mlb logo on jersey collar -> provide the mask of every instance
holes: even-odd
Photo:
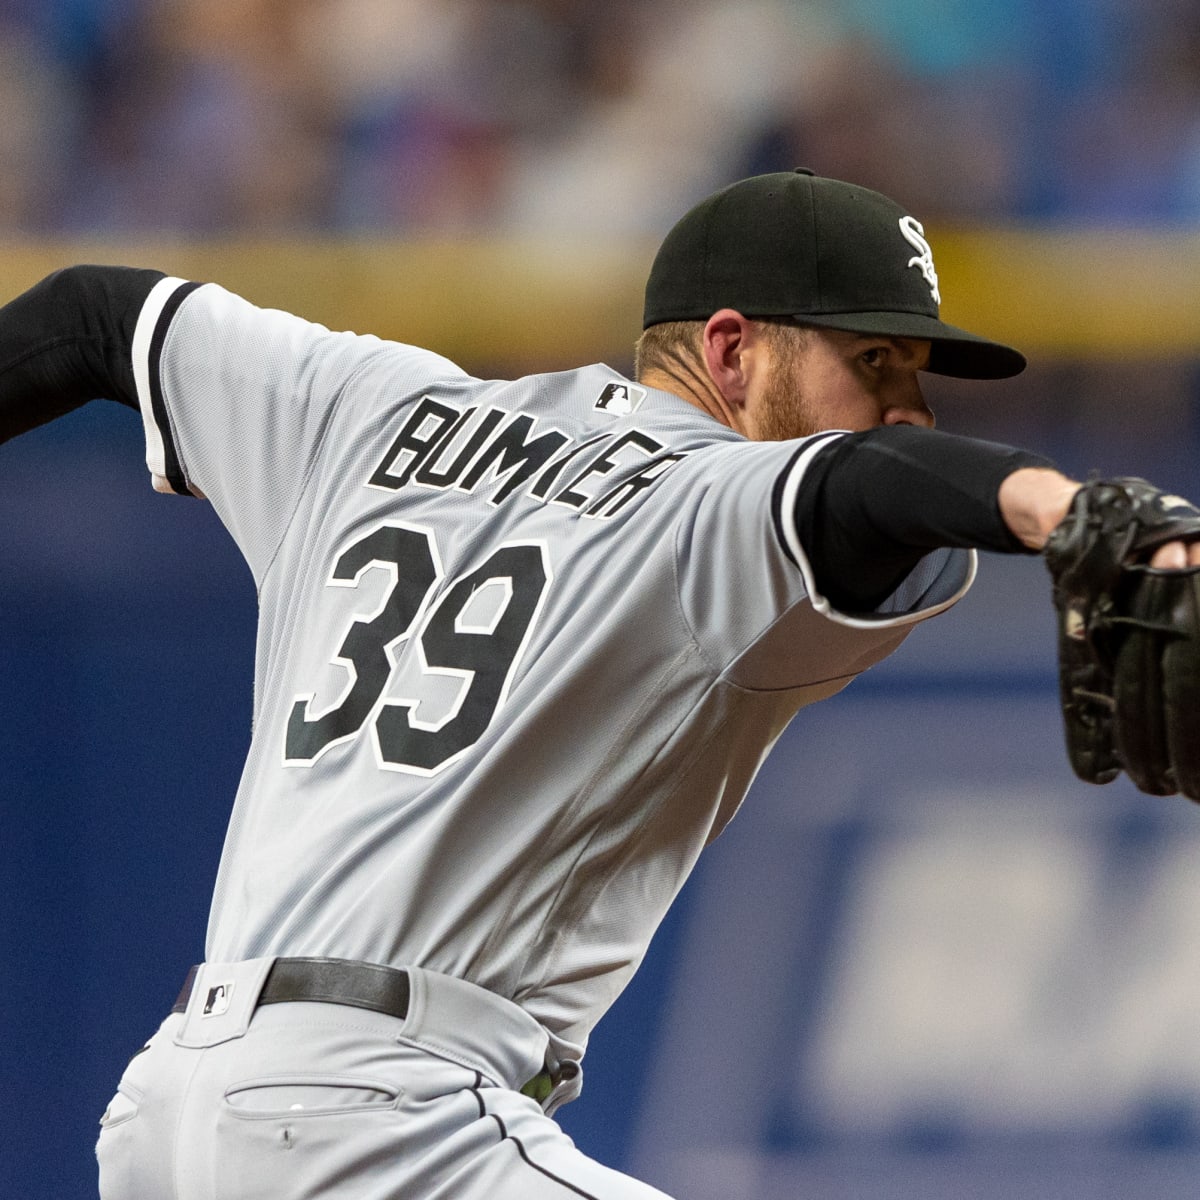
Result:
[[[615,415],[630,415],[640,407],[647,394],[646,389],[624,382],[616,382],[606,385],[594,406],[597,410],[606,411]]]

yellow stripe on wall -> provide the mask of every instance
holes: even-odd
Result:
[[[1191,356],[1200,352],[1200,234],[1173,234],[1126,231],[1104,232],[993,230],[985,232],[944,233],[933,240],[943,289],[943,318],[1015,344],[1028,353],[1045,356],[1118,358]]]
[[[654,244],[361,239],[355,240],[9,242],[0,246],[0,298],[8,298],[53,270],[79,261],[151,266],[182,277],[216,281],[260,304],[283,308],[332,326],[425,345],[462,361],[504,371],[549,369],[598,360],[625,364],[639,331],[642,285],[655,249]],[[1133,231],[1093,232],[1016,229],[963,230],[929,230],[940,277],[944,319],[1014,345],[1034,357],[1097,357],[1109,359],[1191,356],[1200,348],[1200,235]]]

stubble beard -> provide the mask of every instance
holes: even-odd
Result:
[[[821,431],[823,427],[803,386],[802,360],[807,341],[802,330],[787,331],[790,336],[777,339],[775,344],[773,369],[764,394],[759,430],[756,440],[780,441],[806,437]]]

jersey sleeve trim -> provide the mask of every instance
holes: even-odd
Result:
[[[132,345],[132,362],[138,400],[143,419],[147,451],[146,459],[156,490],[185,495],[196,495],[188,484],[172,433],[169,414],[162,387],[160,369],[161,354],[171,322],[183,300],[202,284],[166,276],[157,283],[146,298],[136,324]]]
[[[894,615],[848,615],[835,608],[818,590],[812,568],[801,541],[795,519],[797,496],[806,470],[816,454],[834,439],[844,436],[847,431],[832,431],[806,441],[789,462],[778,478],[772,496],[772,513],[776,530],[786,555],[800,571],[813,610],[840,625],[858,629],[875,629],[904,626],[922,621],[951,607],[968,591],[974,580],[978,569],[978,555],[974,549],[968,550],[968,565],[963,582],[949,597],[930,606]]]
[[[772,493],[772,516],[778,538],[786,556],[798,568],[804,554],[796,554],[800,544],[794,517],[797,491],[805,470],[818,450],[843,435],[844,431],[829,431],[805,441],[788,462],[777,478]]]

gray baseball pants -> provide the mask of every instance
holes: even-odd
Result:
[[[520,1087],[542,1069],[547,1039],[542,1028],[518,1007],[470,984],[418,969],[410,969],[411,1002],[405,1019],[331,1003],[297,1002],[255,1007],[271,959],[202,966],[185,1013],[172,1014],[127,1068],[101,1125],[97,1148],[101,1200],[571,1200],[668,1200],[663,1193],[590,1160]]]

